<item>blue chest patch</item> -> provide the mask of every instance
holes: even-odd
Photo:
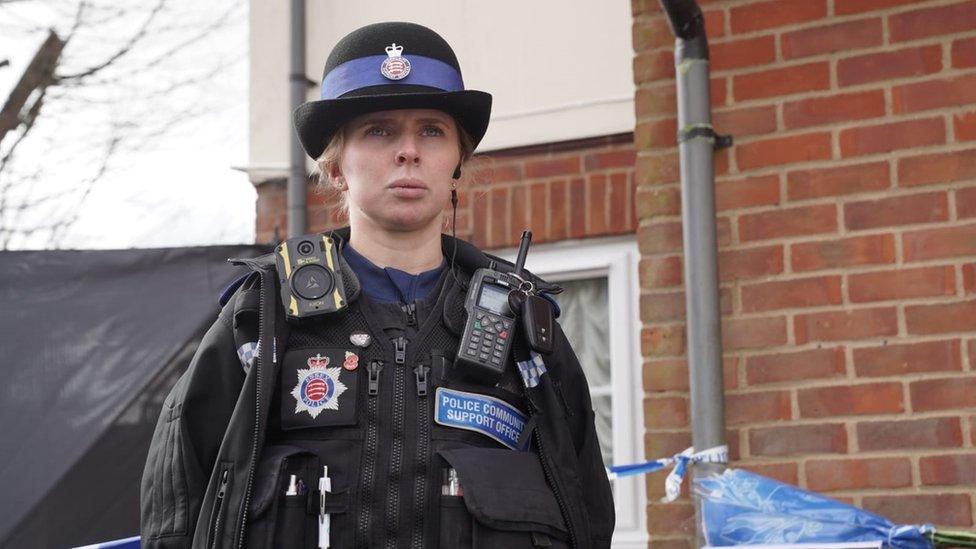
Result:
[[[528,419],[520,410],[500,399],[484,395],[453,390],[440,387],[436,389],[435,422],[440,425],[468,430],[483,434],[514,450],[525,450],[517,445]]]

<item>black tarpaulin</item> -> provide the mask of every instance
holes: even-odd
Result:
[[[106,439],[108,433],[125,433],[122,411],[130,410],[165,366],[187,359],[188,345],[217,317],[219,292],[244,271],[225,262],[228,257],[253,257],[269,250],[260,246],[217,246],[209,247],[94,251],[32,251],[0,252],[0,495],[0,544],[8,545],[19,524],[32,523],[72,531],[72,516],[30,516],[38,509],[86,506],[85,495],[63,490],[68,485],[126,493],[129,499],[139,486],[112,486],[111,468],[127,462],[133,470],[146,455],[145,434],[131,438],[140,442],[134,446]],[[58,501],[56,505],[38,505],[53,493],[80,501]],[[69,478],[71,471],[106,476],[98,479]],[[79,524],[74,532],[87,531]]]

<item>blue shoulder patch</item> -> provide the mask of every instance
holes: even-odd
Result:
[[[231,297],[237,290],[241,286],[253,275],[258,274],[254,272],[249,272],[236,279],[227,286],[220,294],[218,300],[219,305],[221,308],[225,306]]]

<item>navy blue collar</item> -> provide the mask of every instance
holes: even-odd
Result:
[[[376,265],[352,248],[350,244],[346,243],[342,250],[343,257],[358,277],[363,293],[376,301],[410,303],[416,300],[424,299],[436,285],[441,273],[446,265],[446,258],[437,268],[414,275],[391,267],[383,268]]]

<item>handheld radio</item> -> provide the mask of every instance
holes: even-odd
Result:
[[[339,265],[338,249],[333,238],[324,234],[313,234],[288,239],[275,247],[275,259],[280,281],[280,295],[286,314],[290,318],[301,318],[338,311],[346,307],[347,303]]]
[[[522,237],[514,269],[512,273],[504,273],[494,269],[494,261],[489,267],[476,270],[472,278],[465,302],[467,317],[458,352],[456,362],[467,373],[484,381],[495,383],[500,379],[511,350],[513,333],[519,316],[523,316],[528,342],[534,350],[539,342],[551,352],[551,340],[552,328],[551,311],[544,298],[532,294],[532,285],[523,278],[523,269],[532,233],[525,230]],[[537,323],[542,320],[541,333]],[[525,306],[531,302],[533,306],[529,308]]]

